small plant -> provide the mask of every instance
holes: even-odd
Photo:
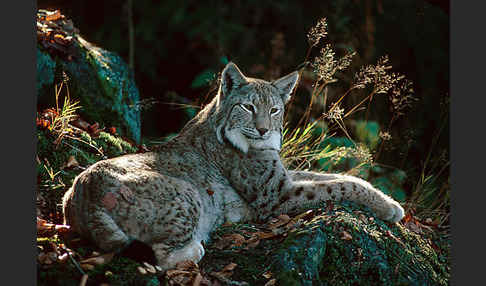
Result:
[[[322,18],[309,32],[307,36],[309,46],[300,75],[312,80],[313,84],[310,93],[310,101],[295,127],[285,126],[281,153],[284,163],[294,169],[318,169],[330,171],[337,167],[344,173],[367,177],[373,183],[372,176],[377,176],[376,185],[393,187],[392,181],[398,181],[400,189],[405,182],[404,177],[409,182],[413,182],[408,190],[405,206],[410,212],[423,218],[429,218],[439,225],[448,225],[450,204],[449,199],[450,184],[448,171],[450,164],[446,150],[438,155],[435,148],[439,136],[448,120],[447,115],[442,119],[443,125],[434,137],[429,151],[422,166],[418,168],[418,176],[411,170],[401,171],[407,158],[408,151],[404,153],[402,162],[392,166],[379,163],[380,157],[385,150],[385,146],[399,145],[410,146],[411,142],[398,142],[399,138],[392,137],[392,128],[397,120],[406,114],[417,99],[414,95],[413,83],[403,75],[393,72],[388,56],[380,57],[375,64],[363,66],[354,75],[351,82],[347,88],[343,88],[341,84],[332,89],[336,85],[344,72],[350,67],[356,52],[349,52],[339,58],[330,44],[325,44],[316,57],[310,62],[311,50],[317,47],[328,35],[326,18]],[[373,144],[355,141],[352,136],[358,134],[347,128],[351,126],[357,127],[358,123],[362,126],[368,124],[369,112],[376,96],[387,96],[391,116],[389,121],[376,131],[376,137]],[[345,106],[345,97],[359,97],[351,107]],[[292,98],[285,116],[296,114],[292,102],[295,97]],[[328,105],[330,90],[337,100]],[[350,118],[360,113],[364,120],[357,121]],[[339,165],[345,160],[353,160],[353,165]],[[390,189],[390,195],[396,190]],[[335,94],[340,90],[344,92]],[[334,141],[339,143],[329,144]],[[346,142],[350,144],[340,145]]]
[[[369,172],[376,164],[385,141],[389,140],[391,136],[389,131],[396,119],[404,114],[414,101],[412,82],[406,79],[403,75],[392,72],[388,56],[381,57],[376,64],[364,66],[354,74],[354,79],[341,95],[332,95],[338,99],[327,107],[329,99],[329,92],[334,84],[338,83],[342,73],[346,71],[351,65],[356,52],[351,51],[339,58],[330,44],[325,44],[313,60],[309,61],[311,50],[317,47],[328,34],[326,18],[322,18],[312,27],[307,35],[309,47],[300,74],[313,81],[309,103],[295,128],[286,127],[283,134],[284,138],[281,155],[285,164],[295,169],[325,169],[329,171],[345,159],[351,159],[355,162],[345,173],[357,175],[365,171]],[[364,124],[368,123],[368,114],[374,97],[382,94],[388,96],[393,114],[386,130],[380,130],[375,141],[382,139],[377,152],[371,148],[376,148],[375,144],[370,148],[362,142],[355,142],[350,131],[347,126],[352,116],[366,109]],[[329,143],[332,138],[336,138],[341,133],[351,145],[347,146],[336,146],[332,147]],[[351,96],[361,96],[360,90],[366,92],[356,104],[350,107],[344,106],[345,98]],[[291,101],[286,115],[293,113]]]
[[[70,97],[69,89],[67,83],[69,79],[63,71],[63,79],[60,83],[55,85],[55,96],[56,108],[50,108],[45,110],[42,114],[40,118],[37,118],[37,126],[44,128],[46,128],[55,134],[57,137],[54,144],[58,145],[66,134],[69,134],[72,130],[68,124],[78,117],[76,111],[80,108],[79,101],[73,101]],[[63,86],[65,88],[65,92],[64,101],[61,107],[59,105],[59,101],[60,95],[63,90]]]

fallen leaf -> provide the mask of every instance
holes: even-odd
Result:
[[[166,271],[166,275],[169,279],[170,278],[180,275],[187,275],[191,274],[191,272],[182,270],[175,269],[171,269]]]
[[[246,241],[247,245],[245,248],[246,249],[254,248],[259,245],[260,241],[260,239],[257,235],[253,235],[251,238]]]
[[[232,242],[230,247],[237,247],[242,246],[245,241],[246,241],[245,237],[240,234],[231,234],[226,238]]]
[[[341,234],[340,238],[344,240],[351,240],[352,238],[352,236],[347,232],[343,230],[341,233]]]
[[[228,271],[232,271],[233,270],[236,268],[237,264],[232,262],[232,263],[229,264],[224,267],[222,271],[224,272]]]
[[[263,273],[262,276],[267,279],[270,279],[272,277],[273,273],[271,271],[267,271]]]
[[[68,159],[66,165],[67,168],[78,167],[79,165],[78,161],[77,161],[73,155],[71,155]]]
[[[96,122],[95,123],[89,126],[88,128],[88,132],[89,132],[91,136],[95,137],[99,136],[99,134],[101,130],[99,128],[99,124],[100,123]]]
[[[147,271],[148,272],[152,274],[155,274],[156,272],[156,270],[154,266],[146,262],[143,262],[143,264],[145,267],[145,268]]]
[[[265,232],[259,231],[254,234],[256,235],[261,239],[266,239],[271,238],[276,236],[277,235],[272,232]]]
[[[53,21],[57,20],[61,18],[61,14],[59,10],[54,10],[56,11],[47,11],[47,13],[45,17],[45,21]]]
[[[270,280],[263,286],[272,286],[276,285],[276,278],[274,278]]]
[[[198,266],[194,261],[190,260],[186,260],[184,261],[178,262],[176,265],[176,269],[180,270],[191,271],[199,271],[199,267]]]
[[[203,276],[199,273],[197,273],[196,277],[195,277],[193,282],[192,285],[193,286],[200,286],[201,284],[201,280],[202,282]]]
[[[80,261],[80,263],[86,264],[97,265],[101,265],[109,262],[113,259],[114,255],[114,252],[110,253],[105,254],[95,257],[88,258],[84,260]]]
[[[208,195],[212,196],[214,193],[215,192],[210,189],[208,189],[205,191],[209,194]]]
[[[290,221],[290,217],[288,215],[284,214],[281,215],[276,218],[277,219],[272,220],[268,227],[271,229],[274,229],[286,224]]]

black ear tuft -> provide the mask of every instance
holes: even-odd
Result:
[[[224,84],[225,88],[227,91],[231,91],[233,87],[233,81],[230,76],[226,76],[224,79],[225,83]]]

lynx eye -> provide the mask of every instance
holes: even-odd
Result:
[[[241,104],[240,106],[245,110],[250,113],[255,113],[255,107],[253,105],[249,104]]]
[[[271,108],[270,110],[270,114],[273,115],[277,115],[280,111],[280,109],[276,108]]]

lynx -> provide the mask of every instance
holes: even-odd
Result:
[[[380,219],[392,222],[400,221],[405,214],[400,204],[373,187],[370,183],[353,176],[286,170],[278,154],[281,149],[284,108],[298,82],[299,76],[297,71],[270,82],[245,76],[234,63],[228,63],[222,73],[218,92],[214,99],[191,120],[184,127],[178,135],[151,152],[127,155],[98,162],[89,167],[75,178],[73,185],[66,193],[63,200],[64,222],[105,251],[121,249],[134,240],[140,241],[152,248],[157,264],[164,270],[170,269],[178,262],[190,259],[197,263],[204,255],[203,243],[208,241],[211,231],[223,223],[267,219],[273,216],[296,213],[328,200],[348,200],[370,207]]]

